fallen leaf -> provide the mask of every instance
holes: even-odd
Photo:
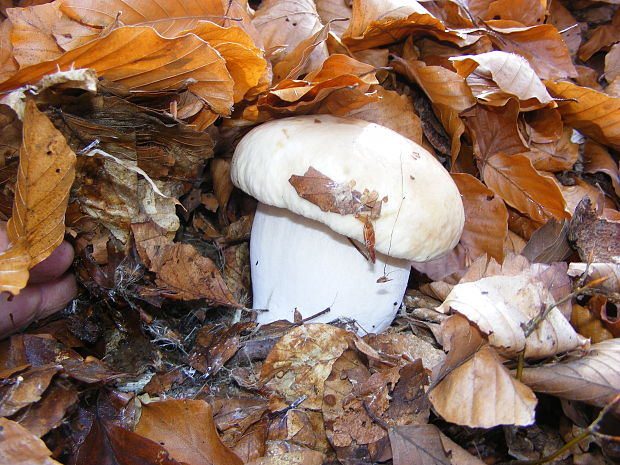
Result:
[[[582,44],[579,50],[579,58],[584,62],[591,58],[595,53],[604,47],[609,46],[620,40],[620,14],[616,11],[610,23],[596,27],[592,32],[588,40]]]
[[[221,442],[213,421],[211,406],[206,402],[199,400],[168,400],[142,404],[142,414],[136,428],[137,433],[160,444],[169,452],[171,456],[180,461],[193,464],[204,463],[215,465],[241,465],[242,461]]]
[[[271,396],[271,411],[280,409],[302,399],[301,407],[308,409],[320,409],[323,403],[324,383],[331,371],[333,365],[354,338],[353,334],[346,331],[327,324],[306,324],[292,329],[281,338],[272,349],[263,364],[260,375],[260,379],[265,389]]]
[[[432,390],[429,396],[434,409],[447,421],[472,427],[488,428],[502,424],[524,426],[532,424],[535,420],[534,414],[537,401],[535,395],[529,388],[512,377],[508,371],[502,364],[492,348],[485,346],[472,357],[449,374]]]
[[[616,98],[589,88],[580,86],[566,81],[545,81],[546,86],[553,97],[563,100],[557,104],[560,112],[565,123],[572,126],[584,134],[603,144],[620,151],[620,98]]]
[[[463,117],[473,139],[474,152],[477,158],[485,160],[499,153],[512,154],[522,153],[528,150],[518,130],[519,103],[514,99],[510,99],[505,106],[499,107],[477,104],[459,115]]]
[[[64,218],[69,196],[69,192],[75,176],[75,167],[76,157],[60,132],[56,130],[47,117],[37,109],[35,103],[31,100],[27,102],[24,118],[24,130],[12,217],[7,224],[7,232],[9,239],[15,243],[4,255],[5,259],[15,264],[18,277],[23,277],[19,266],[23,266],[23,255],[27,254],[30,258],[28,269],[32,267],[47,257],[63,241],[65,232]],[[10,287],[14,290],[19,286],[15,283]]]
[[[61,371],[62,367],[58,365],[43,365],[38,367],[32,368],[24,373],[18,374],[11,378],[4,380],[0,389],[0,417],[9,416],[21,409],[40,400],[43,394],[51,383],[52,379],[57,373]]]
[[[538,367],[524,368],[522,376],[522,381],[535,391],[546,393],[559,397],[583,402],[600,407],[605,406],[620,393],[620,370],[617,362],[620,356],[620,338],[606,340],[594,345],[580,357],[570,359],[564,362],[542,365]]]
[[[58,464],[60,463],[50,458],[52,452],[46,447],[45,443],[22,426],[15,422],[4,418],[0,418],[0,454],[6,462],[15,465],[49,465]]]
[[[246,464],[247,465],[321,465],[324,463],[325,455],[317,451],[299,451],[297,452],[288,452],[283,454],[258,458]]]
[[[476,98],[490,104],[504,105],[507,100],[514,96],[520,100],[522,108],[529,108],[546,105],[553,100],[538,76],[525,59],[519,55],[498,51],[493,51],[476,55],[464,55],[450,59],[457,72],[466,80]],[[476,80],[470,81],[471,76],[492,80],[498,87],[497,91],[487,85],[480,87],[476,86]]]
[[[486,23],[489,28],[497,34],[489,37],[500,50],[515,53],[526,58],[540,79],[549,79],[571,77],[575,77],[577,73],[572,61],[567,47],[562,37],[556,28],[549,24],[544,24],[527,27],[515,27],[510,21],[492,20]]]
[[[503,153],[498,153],[486,160],[483,169],[483,175],[486,185],[510,205],[537,222],[543,223],[552,218],[562,220],[569,217],[565,209],[565,204],[562,194],[555,182],[537,172],[527,157],[519,154],[515,155],[507,155]]]
[[[193,351],[190,353],[189,364],[196,369],[208,376],[213,375],[219,371],[222,367],[237,351],[241,345],[240,336],[241,333],[255,326],[255,323],[250,322],[233,324],[229,329],[223,325],[206,325],[199,329],[196,335],[196,340]]]
[[[617,163],[604,147],[591,140],[587,140],[584,146],[582,155],[584,166],[584,172],[592,174],[597,173],[603,173],[609,177],[612,183],[615,194],[620,196],[620,174]]]
[[[10,90],[23,85],[34,83],[44,75],[68,68],[94,68],[97,74],[128,88],[134,90],[147,91],[176,90],[186,86],[188,90],[204,101],[210,109],[218,114],[229,115],[233,102],[233,82],[227,69],[225,61],[217,51],[206,42],[193,34],[188,34],[172,39],[162,37],[149,27],[128,26],[116,29],[107,35],[87,43],[62,55],[55,60],[44,62],[22,69],[8,80],[0,83],[0,90]],[[123,48],[124,54],[118,54],[119,46]],[[191,74],[191,80],[187,77]]]
[[[457,247],[462,247],[465,251],[467,263],[472,262],[482,254],[495,258],[500,263],[503,259],[503,248],[505,239],[508,232],[508,214],[502,199],[498,197],[473,176],[466,174],[452,174],[452,178],[455,182],[461,194],[465,211],[465,223],[463,234]]]
[[[95,418],[86,437],[74,455],[75,463],[125,463],[133,465],[150,465],[154,463],[165,465],[182,465],[170,457],[168,453],[161,445],[154,441],[145,438],[140,435],[107,421]]]
[[[614,336],[605,326],[599,315],[591,310],[589,305],[585,307],[575,303],[572,308],[571,323],[576,330],[585,337],[591,339],[592,343],[595,344],[609,339],[613,339]]]
[[[536,0],[532,1],[528,0],[496,0],[490,2],[484,19],[497,19],[517,21],[525,26],[533,26],[544,23],[547,13],[547,0]]]
[[[442,305],[436,309],[446,314],[450,308],[465,316],[479,328],[489,339],[490,344],[509,357],[515,357],[523,350],[525,358],[541,358],[565,352],[586,344],[586,341],[575,332],[558,308],[553,308],[546,317],[527,338],[524,332],[524,326],[541,312],[555,303],[555,299],[541,281],[525,272],[517,275],[507,276],[489,276],[473,282],[460,283],[454,287]]]
[[[526,245],[521,252],[530,262],[547,263],[562,261],[569,257],[573,252],[567,239],[569,223],[567,220],[561,222],[551,219],[540,228],[535,231]]]
[[[394,465],[404,465],[414,463],[422,465],[431,465],[435,464],[446,465],[450,465],[453,463],[443,446],[440,436],[441,433],[437,427],[433,425],[407,425],[390,428],[389,433],[393,456],[393,461]]]
[[[27,429],[33,434],[39,437],[43,436],[51,430],[59,426],[64,420],[67,413],[68,409],[78,401],[78,391],[76,387],[67,383],[55,382],[46,390],[42,399],[28,408],[18,414],[15,419],[19,424]]]

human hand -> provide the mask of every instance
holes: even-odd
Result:
[[[74,255],[73,249],[69,243],[63,242],[50,256],[30,270],[30,278],[27,286],[18,295],[11,297],[8,292],[0,293],[0,339],[24,328],[34,321],[48,316],[64,308],[77,294],[77,287],[75,276],[71,273],[65,273],[72,263]],[[0,251],[6,250],[9,244],[5,229],[6,223],[1,223],[0,228]]]

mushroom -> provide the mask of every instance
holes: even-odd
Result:
[[[409,279],[410,263],[432,260],[446,254],[458,243],[464,225],[464,210],[458,189],[448,173],[430,153],[418,144],[385,127],[364,121],[327,115],[308,115],[271,121],[252,129],[238,144],[232,160],[231,175],[233,184],[259,201],[251,232],[250,253],[254,309],[259,310],[257,320],[260,325],[282,319],[293,321],[296,309],[305,318],[330,309],[311,321],[327,322],[337,319],[355,320],[359,332],[381,332],[391,324],[401,303]]]

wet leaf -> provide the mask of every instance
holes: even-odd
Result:
[[[213,421],[211,406],[207,402],[199,400],[168,400],[143,404],[141,417],[136,429],[137,433],[158,443],[164,447],[172,457],[186,463],[205,463],[215,465],[241,465],[242,461],[221,442]]]
[[[26,372],[5,380],[0,388],[0,416],[10,416],[22,408],[39,401],[51,382],[53,377],[63,368],[58,365],[42,365],[42,366],[30,369]]]
[[[6,462],[16,465],[49,465],[58,464],[60,463],[50,458],[51,453],[45,445],[45,443],[26,429],[15,422],[4,418],[0,418],[0,454]]]
[[[564,362],[523,369],[522,381],[537,392],[542,392],[566,399],[576,400],[600,407],[606,406],[620,391],[620,370],[617,361],[620,356],[620,338],[606,340],[594,345],[580,357],[574,357]]]

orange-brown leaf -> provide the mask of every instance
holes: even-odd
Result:
[[[529,27],[508,27],[504,20],[488,21],[488,26],[498,35],[495,41],[496,46],[503,51],[516,53],[527,59],[539,78],[546,79],[569,77],[575,77],[577,73],[572,61],[567,47],[560,34],[554,26],[546,24]]]
[[[137,433],[162,445],[174,459],[180,462],[191,464],[231,465],[242,465],[242,461],[238,456],[222,443],[213,420],[212,408],[207,402],[200,400],[187,400],[169,400],[149,403],[142,406],[142,413],[136,429]]]
[[[75,177],[75,168],[76,156],[69,147],[63,135],[56,129],[45,115],[38,110],[35,103],[29,99],[26,105],[24,117],[23,137],[12,217],[7,224],[7,233],[10,240],[16,242],[21,239],[26,241],[25,246],[30,257],[30,268],[47,257],[62,242],[65,232],[64,217],[68,202],[69,192]]]
[[[565,123],[570,125],[599,142],[620,151],[620,98],[615,98],[603,93],[565,81],[554,82],[546,81],[545,83],[553,97],[567,99],[559,104],[559,110]]]
[[[503,201],[494,195],[492,191],[471,175],[465,174],[452,174],[453,179],[457,185],[462,198],[465,211],[465,227],[458,246],[465,249],[466,255],[471,262],[481,255],[486,253],[489,257],[494,257],[499,263],[503,261],[503,250],[505,238],[508,233],[508,213]]]
[[[133,90],[148,91],[171,90],[186,86],[189,90],[205,101],[214,112],[225,115],[229,114],[233,103],[233,83],[224,60],[219,53],[203,40],[193,34],[187,34],[170,40],[159,35],[150,27],[123,27],[112,31],[109,35],[90,42],[66,53],[54,60],[24,68],[8,80],[0,84],[0,92],[38,81],[43,75],[71,68],[94,68],[99,75]]]
[[[52,452],[46,447],[45,443],[22,426],[15,422],[4,418],[0,418],[0,430],[2,433],[0,436],[0,455],[5,463],[37,465],[58,465],[60,463],[50,458]]]
[[[552,218],[561,220],[569,216],[565,210],[565,202],[557,184],[534,169],[529,159],[522,155],[508,155],[499,153],[486,160],[483,169],[484,180],[488,187],[501,197],[511,206],[535,221],[543,223]]]

